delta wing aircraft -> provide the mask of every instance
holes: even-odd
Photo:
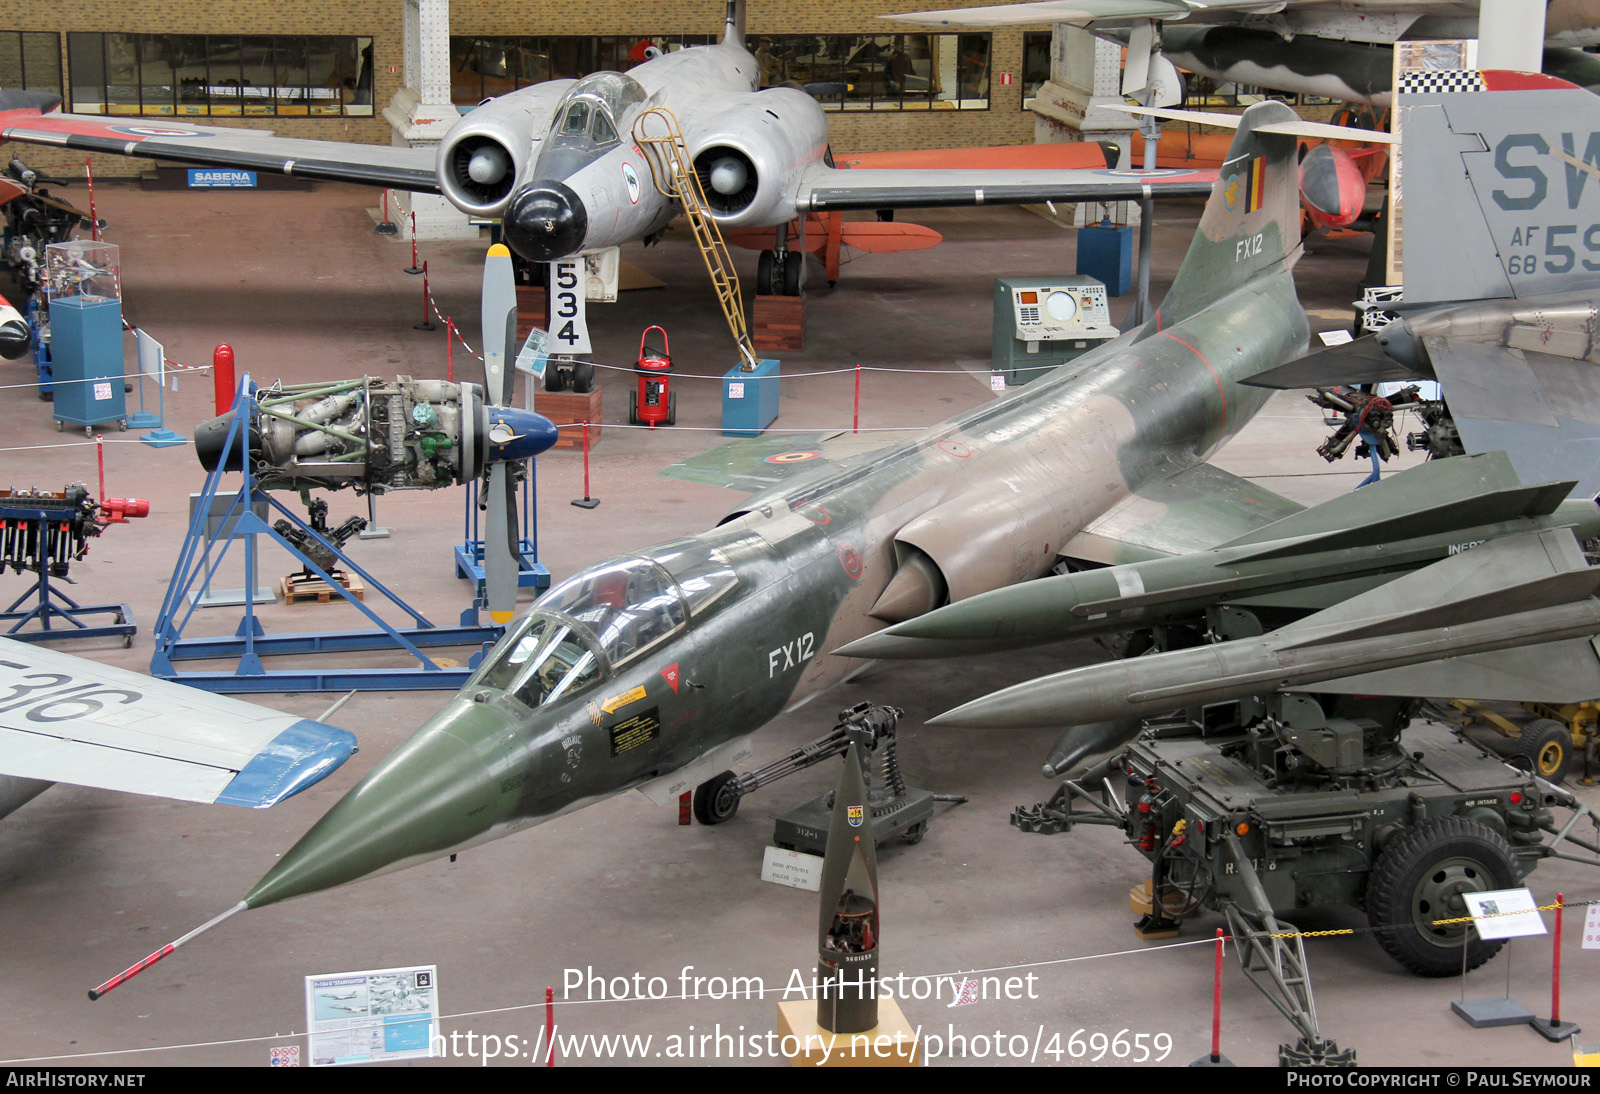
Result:
[[[592,566],[550,589],[489,654],[467,686],[320,820],[226,916],[451,853],[525,828],[633,787],[665,803],[696,785],[696,812],[712,822],[732,814],[724,772],[749,754],[749,736],[772,718],[842,679],[854,666],[828,653],[886,623],[1049,571],[1062,547],[1114,506],[1204,510],[1208,535],[1229,524],[1243,534],[1276,511],[1250,484],[1205,465],[1205,459],[1253,417],[1268,396],[1238,380],[1303,352],[1309,333],[1289,270],[1299,247],[1295,117],[1284,104],[1269,101],[1247,111],[1171,291],[1149,322],[1020,389],[888,447],[847,455],[852,438],[833,435],[783,443],[763,438],[718,450],[683,474],[762,489],[715,529]],[[95,991],[102,993],[146,966],[143,962]]]
[[[434,150],[280,138],[257,131],[21,110],[0,113],[0,138],[90,151],[268,171],[441,194],[464,213],[502,219],[505,242],[526,261],[546,262],[605,249],[660,233],[681,210],[652,185],[648,163],[632,137],[635,121],[647,110],[663,106],[675,116],[714,217],[723,229],[786,225],[800,215],[845,210],[1144,198],[1155,188],[1172,196],[1208,194],[1210,174],[1193,171],[838,169],[830,165],[827,116],[815,99],[796,87],[757,89],[760,64],[743,46],[744,0],[730,0],[723,42],[662,54],[624,73],[608,72],[538,84],[489,100],[458,121]],[[774,234],[781,255],[786,234]]]

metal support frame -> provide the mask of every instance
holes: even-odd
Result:
[[[1296,1045],[1279,1045],[1280,1062],[1285,1066],[1355,1066],[1355,1050],[1339,1050],[1334,1042],[1321,1037],[1302,937],[1293,925],[1277,919],[1254,868],[1237,836],[1230,833],[1225,839],[1252,906],[1247,908],[1232,900],[1220,902],[1238,950],[1242,970],[1267,999],[1302,1035]]]
[[[151,661],[151,675],[216,692],[241,693],[348,690],[352,688],[391,690],[457,689],[464,684],[487,649],[504,631],[498,626],[436,627],[255,483],[247,456],[241,459],[243,481],[231,505],[222,513],[222,548],[213,555],[215,541],[205,534],[206,521],[234,452],[246,453],[245,432],[256,414],[256,388],[244,374],[235,401],[235,416],[215,469],[208,477],[182,548],[155,627],[156,648]],[[233,637],[182,638],[197,606],[187,602],[187,593],[197,584],[202,599],[233,540],[266,534],[373,623],[375,629],[318,632],[268,636],[249,602]],[[291,523],[327,548],[343,566],[362,577],[371,591],[384,598],[410,618],[412,626],[399,628],[387,623],[251,510],[254,502],[265,502]],[[262,656],[370,649],[401,649],[419,663],[413,668],[266,670]],[[420,651],[422,647],[475,645],[482,647],[465,668],[440,666]],[[238,659],[235,671],[179,672],[173,666],[178,660]],[[246,551],[246,588],[256,584],[254,552]]]
[[[476,480],[468,485],[464,513],[464,541],[454,548],[456,577],[472,582],[474,602],[460,616],[462,626],[477,625],[480,611],[486,608],[484,545],[479,522],[479,484]],[[520,522],[518,588],[531,588],[543,593],[551,585],[551,576],[547,568],[539,562],[537,544],[536,491],[533,469],[529,468],[522,484]]]
[[[28,642],[70,638],[123,637],[125,647],[131,644],[131,637],[137,630],[129,603],[83,606],[59,590],[53,591],[47,562],[32,586],[0,615],[0,622],[16,622],[3,633],[7,638]],[[113,623],[96,626],[87,625],[80,616],[113,615]],[[52,628],[52,620],[62,620],[74,629]],[[31,609],[22,610],[21,606],[37,593],[36,602]],[[40,629],[24,631],[24,626],[36,620]]]
[[[59,525],[67,510],[20,505],[13,502],[0,505],[0,522],[11,526],[38,525],[33,541],[39,546],[31,570],[36,576],[35,582],[0,614],[0,624],[13,623],[3,634],[7,637],[23,642],[76,638],[121,637],[125,647],[131,644],[132,636],[137,630],[129,604],[82,605],[53,586],[50,568],[52,563],[48,525],[53,521]],[[113,623],[91,626],[81,617],[111,614]],[[55,620],[67,623],[69,627],[54,627]],[[59,535],[68,536],[67,528],[59,526]],[[30,623],[38,623],[38,629],[24,630]],[[71,580],[62,572],[61,580]],[[22,606],[31,601],[31,608]]]

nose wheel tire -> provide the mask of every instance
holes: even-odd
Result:
[[[1471,928],[1464,894],[1513,888],[1521,881],[1523,870],[1506,840],[1488,826],[1461,816],[1432,818],[1394,837],[1380,856],[1368,879],[1366,909],[1381,946],[1397,961],[1419,975],[1436,977],[1452,975],[1463,968],[1463,937]],[[1474,969],[1491,959],[1503,945],[1503,940],[1483,941],[1474,932],[1466,945],[1466,968]]]
[[[735,773],[730,770],[718,774],[696,788],[693,797],[693,810],[695,818],[702,824],[711,825],[721,824],[731,819],[738,810],[740,799]]]

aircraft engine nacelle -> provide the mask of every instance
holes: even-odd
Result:
[[[1045,505],[1029,504],[1027,497],[997,492],[977,498],[963,496],[947,501],[905,525],[894,538],[897,570],[870,615],[887,622],[903,621],[950,602],[1043,574],[1054,562],[1066,536],[1059,513]]]
[[[823,158],[827,143],[827,121],[808,94],[792,88],[774,88],[739,97],[734,104],[685,122],[686,135],[694,165],[714,217],[725,228],[785,223],[796,215],[793,205],[798,174]]]
[[[453,205],[472,215],[495,217],[501,214],[536,157],[536,145],[544,139],[555,102],[573,81],[563,79],[491,100],[471,111],[452,127],[440,144],[435,170],[442,193]]]
[[[259,408],[247,445],[253,474],[262,488],[283,489],[356,487],[360,492],[396,489],[433,489],[468,481],[481,474],[490,446],[490,412],[477,385],[402,377],[391,382],[372,378],[315,386],[315,391],[263,390],[258,395]],[[194,431],[195,453],[207,472],[217,468],[234,421],[233,412],[201,423]],[[228,469],[240,469],[237,447],[228,452]]]

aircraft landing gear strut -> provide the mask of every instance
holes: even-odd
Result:
[[[862,703],[839,712],[837,725],[827,734],[754,771],[743,774],[725,770],[697,787],[693,796],[694,816],[702,824],[719,824],[733,818],[743,797],[755,790],[846,752],[852,729],[867,729],[872,733],[872,750],[880,768],[872,780],[871,797],[875,840],[880,845],[897,836],[909,845],[921,842],[936,802],[965,803],[965,796],[938,795],[906,785],[899,769],[895,731],[902,710],[892,707]],[[832,794],[826,795],[777,820],[773,841],[779,846],[821,855],[826,842]]]

